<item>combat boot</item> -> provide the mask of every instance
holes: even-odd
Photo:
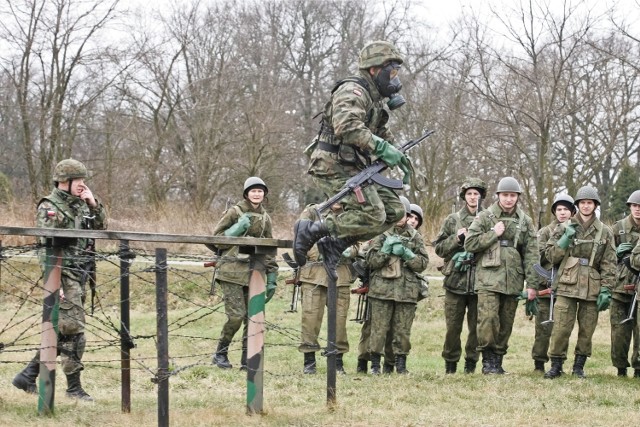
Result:
[[[36,379],[39,373],[39,359],[34,358],[23,370],[16,375],[12,381],[12,383],[15,387],[24,391],[28,393],[36,394],[37,392]]]
[[[293,246],[294,258],[299,267],[305,266],[307,259],[307,253],[316,242],[322,238],[331,235],[324,222],[320,221],[313,221],[306,219],[300,219],[295,222],[294,227]]]
[[[499,355],[494,353],[493,356],[494,364],[494,368],[496,372],[496,373],[502,375],[507,374],[509,373],[502,368],[503,360],[504,355],[502,354]]]
[[[346,375],[346,372],[344,368],[343,358],[343,354],[341,353],[340,353],[336,355],[336,372],[339,374]]]
[[[495,356],[491,350],[484,350],[482,353],[482,373],[486,375],[491,374],[498,374],[496,367],[494,359]]]
[[[316,374],[316,363],[315,352],[306,352],[308,353],[304,353],[304,364],[303,373],[311,375]]]
[[[82,388],[80,377],[80,371],[72,374],[67,375],[67,381],[68,387],[66,391],[66,396],[68,397],[86,401],[91,401],[95,400]]]
[[[627,368],[617,368],[617,376],[620,377],[627,377]]]
[[[636,378],[640,378],[640,369],[634,369],[634,373],[633,377]]]
[[[576,355],[575,357],[574,364],[572,370],[572,375],[574,375],[582,379],[586,379],[586,375],[584,371],[584,366],[586,362],[587,356],[585,355]]]
[[[464,373],[467,374],[473,374],[475,371],[477,363],[475,360],[471,359],[465,359],[464,369]]]
[[[357,364],[357,368],[356,372],[358,373],[362,373],[366,374],[368,370],[368,360],[364,359],[358,359]]]
[[[406,363],[407,355],[396,355],[396,372],[399,374],[408,374],[409,372],[406,368]]]
[[[395,364],[390,363],[385,360],[384,364],[383,362],[382,370],[383,374],[391,374],[393,373],[395,368]]]
[[[549,371],[548,371],[544,374],[544,378],[548,379],[552,379],[560,377],[563,373],[563,359],[558,357],[551,357],[551,367]]]
[[[380,375],[380,367],[381,355],[379,354],[371,354],[370,359],[371,357],[371,374],[374,375]]]
[[[544,361],[535,360],[534,363],[534,371],[539,371],[544,373],[545,371],[545,365]]]
[[[457,362],[455,362],[445,361],[445,374],[455,374],[457,370]]]
[[[241,365],[239,369],[241,370],[239,371],[246,371],[248,370],[247,359],[247,348],[243,348],[242,350],[241,357],[241,362],[240,360]]]
[[[213,357],[213,363],[220,368],[225,369],[231,369],[232,365],[228,358],[228,348],[230,343],[222,340],[220,340],[217,348],[216,352]]]

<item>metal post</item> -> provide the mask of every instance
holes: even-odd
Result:
[[[168,321],[167,300],[167,253],[165,248],[156,248],[156,300],[157,322],[157,353],[158,369],[157,373],[158,387],[158,426],[165,427],[169,427],[169,379],[168,375],[169,369]]]
[[[129,240],[120,240],[120,304],[121,326],[120,330],[121,348],[121,412],[126,413],[131,413],[131,392],[130,359],[131,338],[130,335],[130,280],[129,273],[130,263]]]
[[[62,247],[53,244],[53,238],[46,238],[46,259],[44,277],[43,319],[41,330],[39,385],[38,411],[39,415],[52,415],[54,411],[57,346],[57,342],[59,307],[59,290],[61,285]]]
[[[336,404],[336,354],[337,350],[336,345],[337,291],[337,284],[334,274],[328,274],[327,293],[327,345],[326,349],[327,359],[327,403],[330,407]]]
[[[247,359],[247,414],[263,414],[263,384],[264,350],[265,302],[266,293],[265,278],[265,255],[253,252],[250,259],[250,271],[249,291],[247,309],[248,322]]]

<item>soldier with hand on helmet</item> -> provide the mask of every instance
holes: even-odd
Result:
[[[308,173],[312,175],[315,184],[326,194],[336,194],[348,180],[377,158],[381,159],[390,167],[398,166],[404,173],[405,184],[409,182],[411,167],[408,158],[393,145],[394,138],[387,125],[389,114],[383,101],[388,98],[387,107],[392,111],[405,103],[404,98],[398,94],[402,86],[398,75],[404,58],[392,43],[384,41],[375,41],[366,45],[359,54],[359,75],[340,80],[333,88],[330,100],[325,104],[319,133],[306,151],[310,158]],[[326,236],[334,237],[330,241],[340,252],[356,242],[368,240],[381,234],[405,216],[402,204],[394,191],[378,184],[373,184],[363,189],[365,204],[359,203],[354,193],[341,200],[343,208],[339,215],[329,211],[324,218],[300,218],[294,225],[293,247],[295,260],[300,267],[306,263],[306,254],[317,241]]]
[[[465,250],[474,254],[476,262],[475,288],[478,295],[478,318],[477,322],[478,350],[482,352],[482,373],[487,374],[504,374],[503,359],[508,349],[508,343],[512,330],[519,297],[523,290],[525,278],[527,283],[527,298],[530,302],[536,298],[536,284],[539,280],[532,267],[539,259],[535,228],[531,219],[517,204],[522,190],[517,180],[512,177],[504,177],[499,181],[496,192],[499,200],[478,215],[469,227],[464,243]]]
[[[81,372],[84,368],[82,361],[86,343],[85,333],[84,291],[82,284],[87,255],[88,238],[73,239],[73,244],[63,247],[63,268],[61,278],[61,295],[58,325],[58,346],[62,367],[67,379],[66,396],[90,402],[94,399],[82,388],[80,377]],[[75,159],[66,159],[59,162],[54,169],[53,178],[55,189],[38,203],[36,219],[36,226],[43,228],[74,229],[106,229],[106,209],[95,197],[85,181],[89,177],[85,165]],[[17,374],[12,383],[16,387],[30,393],[37,393],[35,380],[39,372],[40,350],[34,358],[23,371]],[[39,243],[44,244],[44,239]]]
[[[442,355],[445,361],[445,373],[452,374],[457,371],[457,364],[462,354],[461,337],[466,312],[468,333],[465,348],[465,360],[464,373],[473,373],[479,358],[477,348],[477,297],[474,286],[474,271],[470,263],[475,262],[470,254],[464,250],[464,243],[468,232],[468,228],[481,210],[480,201],[486,197],[486,183],[478,178],[470,178],[462,184],[459,194],[460,199],[466,204],[459,211],[447,216],[434,243],[436,254],[444,259],[445,265],[442,271],[444,275],[446,332]]]
[[[578,335],[575,351],[575,358],[572,374],[580,378],[585,378],[584,367],[586,360],[592,353],[592,337],[598,321],[598,312],[608,309],[611,299],[611,291],[615,283],[616,255],[612,230],[597,218],[595,211],[600,202],[596,188],[585,186],[580,188],[576,194],[575,201],[578,211],[571,219],[557,226],[546,245],[545,258],[553,265],[558,265],[558,271],[553,285],[556,295],[554,310],[555,321],[551,335],[548,354],[551,360],[551,368],[545,374],[545,378],[556,378],[563,374],[562,366],[567,357],[569,341],[576,319],[578,320]]]
[[[242,342],[241,369],[247,369],[248,295],[248,287],[250,275],[249,255],[240,253],[237,245],[216,245],[218,250],[223,252],[217,266],[216,282],[222,290],[225,312],[227,319],[222,329],[217,349],[213,357],[213,363],[221,368],[226,369],[233,368],[228,358],[228,350],[232,340],[237,331],[244,325]],[[244,183],[243,200],[236,205],[226,210],[214,230],[215,236],[272,238],[272,225],[271,220],[262,203],[269,191],[263,180],[257,177],[250,177]],[[272,298],[276,290],[278,265],[273,257],[266,257],[266,303]]]

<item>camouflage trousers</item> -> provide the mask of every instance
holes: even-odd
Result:
[[[58,324],[58,352],[61,358],[61,365],[65,374],[69,375],[80,371],[84,369],[84,365],[81,361],[84,353],[86,344],[85,331],[85,312],[83,306],[84,295],[79,278],[72,275],[68,275],[63,273],[61,277],[61,282],[64,298],[61,297]]]
[[[561,296],[557,296],[554,308],[554,324],[551,336],[549,350],[549,357],[556,357],[566,360],[570,337],[574,327],[576,319],[578,320],[578,336],[574,354],[590,357],[592,352],[592,337],[595,331],[598,320],[598,311],[595,301],[587,301],[569,297]]]
[[[515,296],[493,292],[483,292],[478,294],[478,320],[477,324],[478,346],[478,351],[491,350],[494,354],[503,355],[507,353],[508,343],[512,330],[518,302]]]
[[[369,346],[371,331],[371,321],[370,319],[363,322],[362,325],[358,349],[358,360],[370,360]],[[389,328],[385,341],[384,354],[385,363],[395,365],[395,357],[392,346],[393,338],[393,332],[392,328]]]
[[[611,340],[611,358],[613,366],[617,368],[626,368],[630,366],[634,369],[640,369],[639,343],[640,339],[640,330],[637,318],[637,312],[633,314],[633,319],[621,324],[623,320],[627,319],[631,305],[631,301],[625,302],[612,298],[610,306]],[[629,351],[633,340],[633,345],[631,355],[631,363],[629,363]]]
[[[303,282],[301,286],[302,298],[301,342],[298,348],[301,353],[314,352],[320,350],[318,339],[324,315],[324,310],[327,303],[327,287]],[[337,291],[336,320],[336,341],[335,345],[339,354],[349,352],[349,346],[346,326],[350,300],[350,290],[349,286],[338,286]]]
[[[242,325],[244,325],[243,332],[243,341],[247,338],[248,327],[247,306],[249,286],[244,286],[224,281],[218,281],[223,293],[224,310],[227,317],[222,329],[220,337],[220,341],[226,343],[230,343],[235,335]]]
[[[534,341],[531,353],[533,360],[538,361],[546,362],[549,360],[548,353],[550,339],[553,327],[553,323],[542,323],[549,320],[550,308],[550,303],[551,299],[546,297],[542,298],[538,298],[538,313],[535,317],[535,334]]]
[[[408,303],[398,302],[391,300],[383,300],[374,298],[370,298],[371,310],[371,331],[369,341],[369,354],[382,354],[385,349],[385,344],[387,340],[387,335],[391,330],[392,334],[392,349],[394,355],[408,355],[411,349],[410,336],[412,324],[415,316],[416,307],[416,303]]]
[[[468,333],[465,346],[465,359],[477,362],[479,358],[477,348],[478,344],[477,335],[477,304],[478,300],[477,295],[463,294],[457,294],[445,289],[445,317],[446,327],[445,340],[442,353],[444,360],[448,362],[459,362],[462,353],[461,338],[465,315],[466,313]]]
[[[329,211],[326,218],[326,225],[335,237],[342,238],[353,236],[357,236],[359,240],[369,240],[383,233],[405,216],[404,208],[396,193],[392,190],[374,183],[362,189],[366,201],[363,205],[357,201],[355,194],[351,193],[340,201],[343,208],[341,214]],[[327,195],[331,196],[339,192],[350,176],[332,179],[325,179],[317,176],[313,176],[314,183]]]

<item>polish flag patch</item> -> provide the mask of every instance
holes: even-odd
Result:
[[[353,89],[353,93],[357,96],[360,96],[358,97],[362,96],[362,92],[358,89]]]
[[[56,214],[56,212],[52,210],[47,210],[47,216],[50,217],[54,217]]]

